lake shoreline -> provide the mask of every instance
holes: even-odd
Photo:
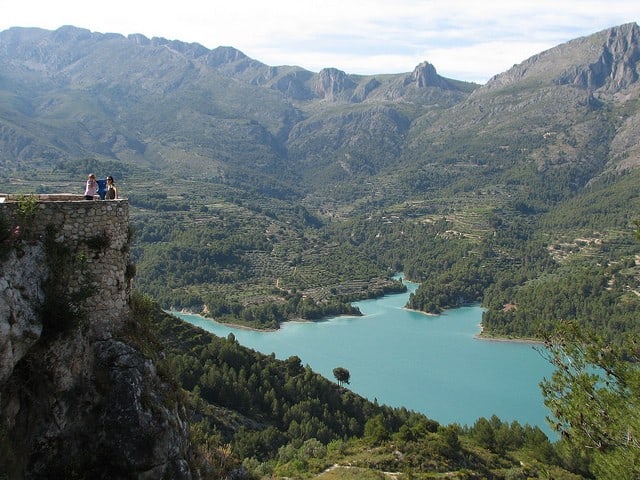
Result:
[[[478,333],[478,334],[474,336],[475,339],[484,341],[503,342],[519,343],[540,345],[545,343],[541,340],[528,338],[516,338],[508,337],[490,336],[482,333]]]
[[[541,340],[533,338],[520,338],[497,336],[485,333],[481,322],[478,326],[480,331],[474,337],[474,339],[485,341],[519,343],[526,344],[539,345],[545,343]],[[438,317],[447,311],[439,314],[430,313],[406,307],[402,309],[432,317]]]
[[[269,332],[275,332],[280,329],[268,328],[260,329],[239,324],[231,323],[221,322],[209,317],[207,317],[201,314],[186,310],[174,311],[176,310],[162,310],[166,313],[179,318],[179,314],[185,315],[189,315],[198,317],[210,322],[214,323],[218,325],[225,326],[229,328],[235,328],[249,331],[262,332],[268,333]]]
[[[232,323],[221,322],[201,314],[185,310],[178,311],[170,310],[163,310],[167,313],[174,316],[178,314],[192,315],[213,323],[230,328],[235,328],[248,331],[269,333],[276,332],[282,328],[280,327],[275,329],[271,328],[267,328],[261,329],[244,325]],[[525,344],[540,345],[544,343],[542,340],[531,338],[519,338],[495,336],[485,333],[482,324],[478,324],[480,332],[474,335],[474,339],[485,341],[519,343]],[[287,320],[281,324],[293,323],[294,324],[310,324],[323,322],[342,317],[349,317],[352,315],[339,315],[321,319],[317,321],[301,319]],[[435,314],[405,307],[401,309],[432,317],[437,317],[443,314]],[[365,317],[367,315],[361,315],[356,318]]]
[[[545,343],[541,340],[533,338],[518,338],[498,336],[488,334],[484,332],[484,328],[480,322],[479,326],[480,332],[473,337],[476,339],[486,341],[503,342],[507,342],[529,344],[540,345]]]
[[[366,315],[350,315],[346,314],[327,317],[319,320],[306,320],[301,318],[297,319],[287,320],[279,324],[279,328],[257,328],[230,322],[221,322],[212,318],[204,316],[204,315],[186,310],[177,311],[173,310],[162,310],[166,313],[181,318],[177,315],[189,315],[198,317],[221,326],[225,326],[225,327],[250,331],[267,333],[279,331],[283,325],[291,323],[296,324],[311,324],[325,322],[333,319],[346,317],[361,318]]]

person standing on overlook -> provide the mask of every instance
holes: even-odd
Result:
[[[117,189],[116,187],[112,176],[107,176],[107,186],[106,199],[108,200],[117,199],[118,197]]]
[[[87,200],[93,200],[96,194],[98,189],[98,184],[95,176],[92,172],[91,174],[89,174],[85,189],[84,198]]]

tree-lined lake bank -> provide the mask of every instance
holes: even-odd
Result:
[[[286,322],[279,330],[267,332],[250,330],[217,323],[196,315],[172,312],[184,320],[220,336],[232,333],[242,345],[284,359],[295,354],[314,370],[332,380],[335,367],[345,367],[350,373],[350,389],[372,400],[395,407],[402,407],[421,412],[443,424],[454,423],[472,425],[480,417],[488,418],[494,414],[504,420],[539,426],[548,435],[554,437],[544,418],[547,414],[538,383],[551,375],[552,367],[535,349],[536,345],[529,342],[489,341],[477,339],[483,310],[477,306],[468,306],[448,311],[438,316],[428,315],[403,308],[410,294],[418,286],[407,281],[408,292],[354,303],[364,315],[357,317],[340,316],[319,322]]]

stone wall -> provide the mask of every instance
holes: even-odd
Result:
[[[5,218],[14,230],[17,225],[20,231],[14,231],[12,241],[33,245],[42,241],[47,233],[53,231],[55,242],[65,247],[69,253],[69,261],[75,263],[67,268],[74,274],[63,278],[67,294],[71,295],[88,286],[90,294],[83,300],[81,305],[93,322],[114,321],[125,317],[124,312],[128,305],[130,294],[130,279],[126,272],[129,261],[129,205],[126,199],[103,201],[87,201],[80,195],[59,195],[32,195],[23,197],[14,195],[0,195],[0,215]]]

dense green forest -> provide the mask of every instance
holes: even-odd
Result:
[[[435,314],[464,304],[479,303],[486,309],[483,321],[484,335],[539,338],[558,321],[575,320],[603,330],[611,340],[624,332],[638,332],[639,297],[636,291],[639,274],[636,256],[640,250],[629,208],[638,201],[627,193],[635,174],[627,181],[612,187],[604,181],[561,207],[540,203],[536,210],[520,201],[502,205],[473,193],[456,198],[463,207],[436,207],[430,202],[380,206],[364,215],[353,213],[347,218],[336,219],[263,196],[250,201],[228,192],[202,202],[182,193],[183,210],[165,210],[161,200],[151,209],[150,198],[142,209],[136,198],[134,258],[137,264],[137,288],[157,299],[165,309],[187,309],[222,321],[262,328],[276,328],[280,322],[295,318],[317,319],[327,315],[355,313],[348,302],[403,289],[391,276],[398,272],[421,284],[406,306]],[[607,216],[599,216],[597,211],[607,211]]]

